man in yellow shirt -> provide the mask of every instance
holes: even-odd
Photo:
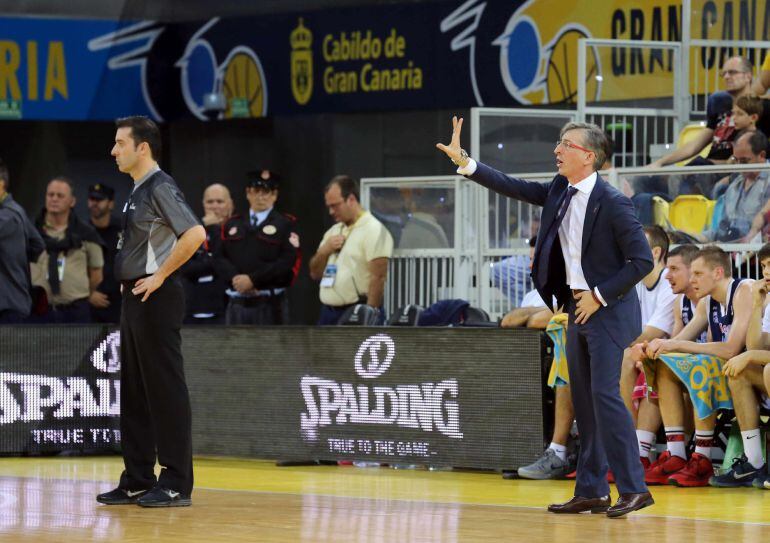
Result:
[[[382,313],[385,280],[387,273],[388,261],[393,251],[393,239],[383,224],[361,206],[357,184],[350,176],[340,175],[333,178],[325,188],[325,203],[331,217],[335,220],[335,224],[325,233],[316,253],[311,259],[309,265],[311,279],[320,280],[320,297],[322,308],[318,324],[336,324],[346,309],[355,304],[366,304],[380,310],[379,323],[385,319]]]

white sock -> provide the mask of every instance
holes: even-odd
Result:
[[[704,456],[710,459],[713,442],[714,431],[696,430],[695,433],[695,452]]]
[[[684,435],[684,427],[665,427],[665,431],[667,440],[667,449],[672,456],[677,456],[683,459],[686,459],[686,455]]]
[[[548,448],[554,451],[558,457],[562,460],[566,460],[567,456],[567,447],[564,445],[558,444],[554,442],[551,442]]]
[[[636,432],[638,443],[639,449],[639,453],[640,457],[649,458],[650,451],[653,443],[655,439],[655,434],[652,432],[637,429]]]
[[[741,431],[741,435],[745,454],[749,462],[756,468],[764,466],[765,462],[762,454],[760,429],[752,429],[754,430]]]

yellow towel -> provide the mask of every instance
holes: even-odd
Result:
[[[549,387],[566,386],[569,384],[569,379],[566,352],[566,336],[568,317],[567,313],[558,313],[549,322],[546,328],[546,332],[551,339],[554,345],[553,360],[547,382]]]

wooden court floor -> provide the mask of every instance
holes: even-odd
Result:
[[[112,488],[122,468],[119,457],[93,457],[85,458],[0,458],[0,541],[83,542],[156,542],[454,542],[551,541],[555,542],[648,541],[663,543],[687,541],[760,542],[770,538],[770,492],[754,489],[679,489],[672,487],[654,487],[655,506],[623,519],[611,520],[601,515],[560,516],[545,512],[547,503],[566,500],[572,493],[572,483],[564,481],[508,481],[489,473],[439,472],[346,467],[302,467],[278,468],[266,461],[208,458],[196,458],[196,486],[192,507],[150,510],[132,506],[105,506],[95,503],[95,494]]]

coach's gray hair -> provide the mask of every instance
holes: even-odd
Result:
[[[560,130],[560,139],[567,132],[571,130],[582,130],[584,135],[584,140],[583,145],[595,154],[595,158],[593,166],[595,170],[599,171],[606,160],[607,155],[605,150],[608,146],[608,142],[607,137],[602,129],[597,125],[590,123],[569,122]]]

